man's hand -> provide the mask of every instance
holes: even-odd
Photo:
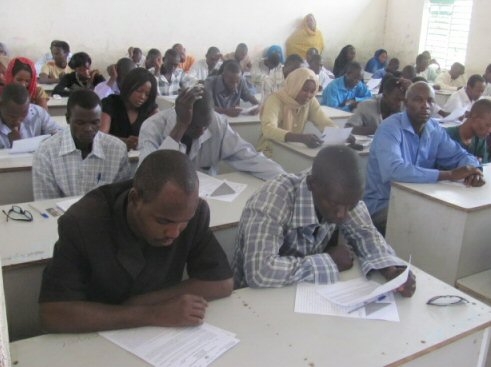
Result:
[[[316,148],[322,145],[323,142],[317,135],[313,134],[302,134],[301,141],[302,142],[310,148]]]
[[[410,297],[415,293],[416,287],[415,275],[410,271],[406,282],[401,286],[394,291],[399,293],[405,297]],[[394,266],[380,269],[381,274],[388,280],[393,279],[402,273],[407,267],[399,267]]]
[[[352,250],[348,246],[344,245],[339,245],[331,247],[326,248],[326,253],[330,256],[337,266],[339,271],[349,270],[353,265],[354,254]]]
[[[183,326],[191,326],[202,325],[207,306],[207,302],[203,297],[187,294],[185,295],[177,296],[161,304],[157,304],[152,306],[154,322],[151,323],[156,326],[172,327]]]
[[[138,146],[138,137],[136,136],[130,136],[124,140],[125,143],[128,151],[132,149],[135,150],[137,150]]]
[[[464,182],[466,186],[479,187],[484,185],[485,183],[484,177],[483,176],[481,172],[479,173],[481,174],[475,174],[467,176],[464,180]]]
[[[203,97],[204,91],[203,87],[200,84],[192,88],[188,88],[181,92],[177,98],[175,104],[175,109],[177,117],[177,123],[182,125],[188,128],[191,123],[193,115],[193,106],[195,102]]]
[[[483,175],[481,171],[478,168],[467,165],[466,166],[462,166],[454,169],[450,171],[450,179],[453,180],[459,180],[463,179],[466,181],[469,176],[473,176],[477,175],[482,177]],[[474,178],[474,180],[476,179],[478,178]]]

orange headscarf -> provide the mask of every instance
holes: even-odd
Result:
[[[14,75],[13,70],[16,64],[21,63],[26,65],[30,70],[31,76],[31,80],[27,88],[32,101],[35,99],[37,91],[37,75],[36,70],[33,63],[30,59],[22,57],[18,57],[11,60],[8,65],[7,70],[5,74],[5,85],[8,85],[14,82]]]

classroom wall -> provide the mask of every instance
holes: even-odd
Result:
[[[387,0],[301,0],[289,0],[277,1],[252,0],[242,3],[224,0],[210,0],[206,1],[186,0],[175,1],[163,0],[76,1],[42,0],[4,1],[2,5],[2,21],[0,25],[0,38],[10,49],[11,55],[23,55],[35,59],[49,50],[51,39],[66,39],[74,52],[82,50],[89,52],[96,67],[102,68],[125,55],[128,46],[139,46],[146,51],[153,46],[164,51],[176,42],[183,43],[189,52],[201,59],[210,45],[217,45],[223,53],[233,51],[237,43],[246,42],[253,54],[259,54],[267,45],[278,44],[284,46],[284,42],[305,14],[312,12],[317,19],[318,26],[323,32],[327,48],[324,54],[330,67],[342,46],[350,42],[358,48],[358,60],[365,62],[377,48],[382,47]]]

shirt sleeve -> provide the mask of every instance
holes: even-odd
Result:
[[[468,165],[479,168],[480,164],[476,157],[468,152],[458,143],[451,138],[444,128],[438,126],[438,134],[432,139],[438,139],[439,144],[436,162],[438,167],[445,169],[452,169],[463,166]]]
[[[70,92],[69,90],[72,84],[71,80],[72,76],[72,73],[68,73],[70,74],[66,74],[60,79],[58,84],[54,87],[53,91],[53,95],[57,94],[61,96],[69,96]]]
[[[34,200],[41,200],[62,197],[62,193],[59,189],[55,178],[51,161],[47,149],[43,148],[43,143],[34,154],[32,168],[32,176]]]
[[[285,240],[284,234],[288,225],[293,205],[293,198],[284,190],[263,191],[249,202],[243,212],[240,223],[237,245],[241,252],[240,256],[243,264],[239,265],[240,261],[235,261],[234,268],[236,282],[243,282],[251,287],[279,287],[303,281],[323,283],[332,283],[338,280],[339,276],[338,268],[330,256],[326,253],[321,253],[304,256],[281,256],[280,252]],[[242,266],[239,270],[236,266]]]
[[[262,133],[265,138],[281,142],[285,142],[285,136],[289,131],[278,127],[280,121],[281,105],[281,101],[273,94],[266,99],[263,109],[260,116]]]
[[[356,207],[350,212],[347,220],[340,226],[340,230],[346,239],[348,243],[353,249],[359,259],[363,273],[366,275],[372,270],[385,268],[391,266],[402,266],[406,264],[396,257],[394,250],[388,245],[383,237],[374,226],[372,222],[366,206],[364,202],[360,201]]]
[[[125,148],[122,152],[119,168],[118,172],[115,178],[114,182],[119,182],[127,180],[131,178],[131,169],[128,156],[128,155]]]
[[[331,83],[330,83],[323,92],[322,97],[322,105],[326,105],[330,107],[341,109],[349,112],[349,107],[347,106],[342,106],[340,105],[344,102],[339,99],[336,86],[335,81]]]
[[[315,97],[310,102],[308,118],[309,122],[310,121],[322,132],[325,127],[338,127],[327,115],[322,109],[319,103]]]
[[[361,82],[357,85],[356,89],[356,93],[355,98],[356,102],[361,102],[368,99],[372,97],[372,95],[365,83]]]
[[[51,117],[44,109],[40,109],[41,119],[41,133],[44,134],[49,134],[53,135],[62,130],[62,129]]]

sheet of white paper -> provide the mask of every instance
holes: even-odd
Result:
[[[100,335],[154,366],[183,366],[204,367],[209,365],[222,354],[234,346],[240,341],[234,336],[236,335],[206,323],[198,327],[176,328],[147,327],[113,331],[101,332]]]
[[[343,306],[347,306],[352,308],[363,303],[373,301],[380,296],[390,292],[402,285],[406,282],[409,274],[410,266],[409,264],[405,270],[405,271],[395,278],[381,285],[376,282],[367,280],[363,278],[359,278],[347,281],[338,282],[318,289],[319,294],[334,303]]]
[[[35,152],[39,146],[41,142],[50,137],[52,135],[46,134],[48,135],[42,135],[30,138],[21,139],[13,141],[12,147],[9,151],[9,154],[28,153]]]
[[[382,80],[383,79],[373,79],[373,78],[369,80],[366,83],[367,88],[371,91],[375,89],[378,95],[378,89]]]
[[[256,114],[259,110],[259,106],[255,105],[252,106],[247,108],[243,108],[240,112],[240,115],[247,115]]]
[[[210,198],[218,200],[230,202],[234,200],[247,186],[246,184],[237,183],[226,180],[221,180],[211,176],[205,174],[201,172],[197,172],[200,186],[199,191],[199,196],[205,198]]]
[[[352,135],[355,137],[356,141],[357,144],[361,144],[365,148],[370,146],[373,140],[373,135],[372,137],[360,135]]]
[[[321,137],[325,145],[333,145],[344,144],[349,136],[353,128],[343,128],[329,127],[325,127]]]
[[[299,283],[297,286],[294,311],[298,313],[314,314],[355,318],[375,319],[398,322],[399,318],[396,304],[393,295],[389,294],[384,300],[375,302],[373,306],[371,304],[359,309],[354,312],[349,312],[353,307],[340,306],[330,302],[319,294],[318,290],[320,290],[327,285],[318,285],[310,283]]]
[[[61,201],[56,203],[56,205],[57,207],[65,212],[74,204],[80,200],[81,196],[78,197]]]
[[[467,108],[465,107],[460,107],[462,108],[458,108],[453,111],[451,111],[450,115],[444,118],[437,118],[438,121],[442,123],[458,121],[460,121],[459,118],[464,115],[467,110]]]

